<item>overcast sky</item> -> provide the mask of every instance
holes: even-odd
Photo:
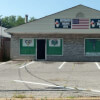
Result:
[[[20,15],[24,17],[25,14],[28,14],[30,18],[31,17],[40,18],[54,13],[64,10],[77,5],[82,4],[89,7],[99,10],[100,10],[100,0],[0,0],[0,15],[3,15],[3,17],[5,16],[16,15],[16,16]]]

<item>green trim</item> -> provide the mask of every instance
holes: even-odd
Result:
[[[100,39],[93,39],[89,38],[91,39],[85,39],[85,54],[88,55],[93,56],[91,55],[95,56],[99,55],[100,57]]]
[[[23,44],[23,39],[20,39],[20,54],[31,55],[36,55],[36,39],[34,39],[34,46],[32,47],[24,47]]]
[[[63,41],[64,40],[60,39],[60,46],[58,47],[50,47],[49,44],[49,40],[51,39],[47,39],[47,55],[55,55],[60,56],[61,55],[62,57],[63,53]]]

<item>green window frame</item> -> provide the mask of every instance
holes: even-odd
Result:
[[[92,38],[88,39],[85,39],[85,55],[90,56],[100,56],[100,39]]]
[[[29,47],[27,46],[23,46],[23,39],[25,38],[21,39],[20,40],[20,54],[25,55],[36,55],[36,39],[33,39],[34,43],[33,41],[34,45]]]
[[[60,46],[51,46],[50,47],[49,42],[51,39],[47,39],[47,55],[50,56],[62,56],[63,54],[63,39],[60,38]],[[57,37],[56,39],[58,39]]]

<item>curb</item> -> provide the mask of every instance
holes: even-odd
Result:
[[[77,98],[72,97],[74,98],[45,98],[47,97],[43,98],[36,98],[32,97],[34,98],[0,98],[0,100],[100,100],[100,97],[95,97],[91,98],[93,97],[88,98],[90,97],[84,98],[85,97],[81,98],[83,97]]]

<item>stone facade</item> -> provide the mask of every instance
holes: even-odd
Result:
[[[14,59],[25,59],[32,60],[36,60],[36,56],[30,55],[20,55],[20,44],[19,42],[20,38],[27,38],[25,37],[30,38],[30,37],[33,38],[39,38],[40,36],[40,39],[55,38],[62,38],[63,40],[63,55],[61,56],[46,56],[46,60],[49,61],[49,60],[56,61],[100,61],[100,56],[86,56],[85,53],[85,38],[100,38],[100,35],[98,34],[93,35],[87,34],[83,35],[85,34],[51,34],[53,35],[47,34],[49,35],[45,34],[44,35],[40,34],[39,35],[33,34],[35,35],[16,35],[12,36],[11,43],[11,58]]]

